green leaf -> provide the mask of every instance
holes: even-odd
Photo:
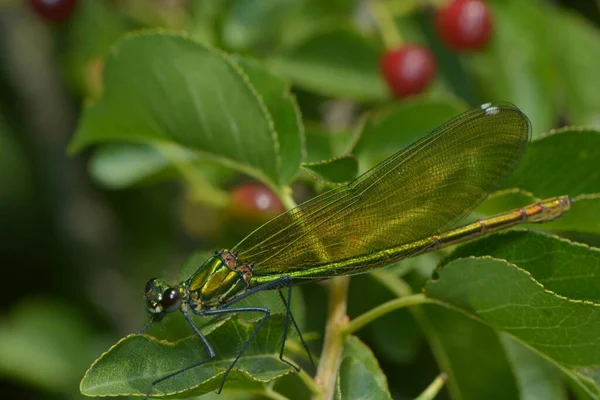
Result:
[[[472,257],[455,260],[445,265],[438,273],[438,278],[427,283],[425,290],[427,296],[438,300],[484,322],[491,327],[508,334],[551,360],[565,372],[579,381],[579,386],[595,396],[600,396],[600,376],[597,372],[597,367],[600,363],[600,308],[597,303],[570,299],[562,293],[557,293],[545,288],[531,273],[507,261],[488,257],[478,258]],[[593,260],[588,263],[586,259],[575,273],[591,275],[599,270]],[[579,293],[581,297],[587,297],[584,289],[569,288],[569,293]],[[560,265],[539,263],[549,269],[558,269]]]
[[[69,149],[72,153],[92,144],[110,142],[173,143],[200,152],[208,157],[253,176],[275,187],[279,180],[279,145],[271,117],[256,89],[248,82],[248,78],[227,55],[199,44],[184,36],[162,33],[142,33],[128,36],[116,45],[106,61],[104,80],[105,84],[104,96],[85,110]]]
[[[368,101],[384,100],[388,97],[387,89],[379,72],[378,60],[381,49],[374,43],[366,38],[360,32],[348,27],[332,27],[328,24],[326,28],[315,31],[268,59],[269,64],[291,80],[296,85],[310,91],[332,97]]]
[[[494,234],[459,247],[449,256],[442,261],[443,265],[459,258],[470,256],[491,256],[508,261],[518,266],[532,275],[546,289],[572,299],[600,302],[600,250],[545,234],[521,230],[514,230]]]
[[[508,335],[500,334],[500,340],[512,365],[520,393],[519,400],[535,400],[539,399],[550,400],[568,400],[565,384],[562,378],[560,370],[553,365],[539,354],[523,345]]]
[[[153,146],[144,144],[138,145],[125,144],[123,145],[106,145],[99,148],[94,152],[90,160],[89,168],[91,176],[99,183],[108,188],[115,189],[121,189],[151,180],[157,180],[160,175],[174,175],[171,160]],[[198,159],[197,154],[180,147],[177,152],[176,156],[181,162],[188,163]]]
[[[369,348],[365,345],[355,336],[348,336],[345,341],[345,345],[340,367],[339,372],[339,388],[341,399],[391,399],[387,384],[387,380],[375,357]]]
[[[423,98],[394,104],[383,109],[367,113],[364,117],[352,151],[358,158],[360,163],[360,171],[363,172],[427,134],[451,118],[464,111],[464,105],[455,100],[432,100]]]
[[[425,324],[425,332],[441,371],[448,375],[447,387],[452,399],[474,400],[485,399],[495,400],[519,399],[518,390],[509,361],[494,330],[455,311],[436,306],[428,305],[422,307]]]
[[[87,371],[80,385],[81,393],[91,396],[144,395],[154,380],[206,358],[208,354],[205,347],[199,338],[192,336],[174,343],[160,340],[147,335],[129,335],[121,340],[100,357]],[[254,328],[254,324],[244,322],[237,318],[232,318],[206,335],[217,355],[215,359],[201,366],[179,374],[157,385],[152,392],[153,396],[162,397],[187,397],[204,394],[219,389],[224,371],[229,367]],[[292,372],[295,369],[278,359],[283,330],[283,315],[275,314],[270,317],[259,331],[255,340],[251,341],[243,355],[229,375],[225,388],[261,389],[263,383]]]
[[[317,162],[323,160],[333,158],[334,154],[331,142],[331,133],[318,123],[310,123],[305,125],[307,155],[306,160],[307,163]]]
[[[305,157],[305,140],[301,114],[295,96],[290,93],[290,84],[267,70],[256,61],[245,58],[236,58],[235,61],[240,65],[258,91],[273,120],[274,127],[278,138],[281,164],[279,185],[283,186],[289,183],[295,176]]]
[[[541,198],[545,198],[560,195],[568,195],[572,197],[582,194],[600,193],[600,168],[600,131],[583,129],[565,128],[551,133],[532,142],[527,149],[521,162],[515,171],[502,183],[502,188],[518,188],[528,191]]]
[[[358,170],[358,162],[355,156],[351,155],[346,155],[318,162],[306,163],[302,164],[302,168],[318,180],[330,184],[341,184],[349,182],[356,178]]]
[[[498,0],[489,2],[494,19],[494,31],[490,42],[483,51],[476,53],[465,59],[478,82],[482,99],[501,99],[516,104],[532,121],[534,136],[554,127],[555,109],[552,99],[555,92],[553,62],[551,50],[554,44],[548,30],[552,29],[546,8],[540,6],[539,1]]]
[[[151,184],[165,180],[180,177],[186,180],[190,196],[194,202],[201,202],[215,208],[225,208],[229,203],[229,195],[218,187],[232,179],[233,171],[216,162],[177,145],[164,146],[155,146],[148,144],[121,144],[119,145],[105,145],[96,150],[90,159],[89,172],[96,182],[110,189],[122,189],[137,185]]]
[[[273,385],[271,386],[273,390],[281,395],[281,399],[311,399],[311,392],[299,374],[289,374],[277,379]],[[250,400],[257,400],[256,396]]]

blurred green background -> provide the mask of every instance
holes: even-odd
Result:
[[[240,217],[228,204],[231,188],[253,180],[247,176],[209,163],[202,170],[208,185],[199,189],[159,159],[152,165],[150,157],[137,160],[133,148],[128,157],[110,161],[117,150],[105,147],[97,152],[87,149],[73,158],[65,153],[84,106],[102,94],[102,60],[113,43],[126,32],[155,27],[186,31],[198,40],[231,52],[263,60],[291,81],[307,128],[308,161],[318,161],[344,152],[360,112],[391,101],[378,73],[377,58],[384,47],[362,1],[275,0],[243,1],[79,0],[73,13],[64,21],[52,23],[34,12],[28,2],[0,0],[0,261],[3,271],[0,326],[0,375],[3,399],[49,399],[80,398],[78,384],[86,368],[117,339],[140,329],[147,319],[142,295],[145,281],[154,275],[177,281],[182,265],[194,251],[211,251],[232,245],[260,223],[260,219]],[[405,38],[430,46],[437,58],[438,76],[427,92],[415,100],[406,100],[407,108],[418,102],[456,104],[455,110],[495,99],[515,102],[533,120],[534,138],[553,128],[571,124],[600,128],[600,2],[590,0],[570,1],[489,1],[495,21],[492,41],[482,52],[458,55],[444,48],[433,32],[430,9],[420,9],[398,16],[395,22]],[[430,350],[409,322],[400,344],[386,352],[374,347],[395,399],[413,398],[432,381],[439,371]],[[303,286],[307,332],[322,332],[326,309],[326,292],[321,284]],[[350,296],[350,314],[355,315],[390,298],[371,278],[361,277],[352,280],[351,291],[369,293],[368,300]],[[418,288],[439,258],[433,254],[400,264],[408,272],[407,281]],[[293,187],[296,200],[306,199],[324,188],[304,175]],[[407,143],[392,138],[373,158],[378,160]],[[359,336],[368,344],[390,338],[377,338],[378,330],[365,329]],[[600,243],[595,234],[582,234],[581,240],[594,244]],[[398,325],[409,314],[389,314]],[[328,49],[328,41],[335,44],[336,52]],[[358,164],[371,161],[367,154]]]

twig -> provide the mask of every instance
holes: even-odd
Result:
[[[347,335],[352,333],[378,318],[392,311],[408,306],[429,303],[432,301],[423,294],[415,294],[415,295],[393,299],[378,306],[368,311],[354,319],[343,328],[343,334]]]
[[[330,293],[330,297],[327,323],[326,327],[323,347],[315,381],[321,389],[321,394],[312,397],[316,400],[328,400],[333,398],[337,374],[341,360],[344,340],[343,330],[344,330],[347,317],[347,297],[349,282],[349,277],[338,277],[331,280],[329,285]]]

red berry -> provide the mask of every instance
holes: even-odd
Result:
[[[231,193],[230,207],[233,212],[238,215],[252,218],[267,219],[271,218],[285,211],[285,209],[279,198],[268,188],[262,184],[254,183],[247,183],[234,188]]]
[[[397,97],[405,97],[420,93],[425,89],[435,76],[436,68],[435,60],[432,53],[427,47],[411,44],[386,52],[381,59],[381,69],[389,87]]]
[[[449,47],[459,51],[463,51],[476,50],[482,48],[487,42],[491,33],[492,27],[492,20],[489,8],[482,0],[452,0],[437,12],[436,21],[437,30],[440,37]]]
[[[42,17],[49,20],[58,22],[67,19],[72,13],[77,4],[77,0],[29,0],[30,6]]]

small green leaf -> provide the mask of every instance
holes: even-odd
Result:
[[[99,148],[94,152],[90,160],[89,168],[91,176],[99,183],[108,188],[115,189],[121,189],[151,180],[157,179],[159,175],[168,175],[170,171],[173,176],[172,161],[153,146],[143,144],[137,145],[125,144],[123,145],[106,145]],[[185,163],[189,163],[197,159],[197,154],[180,147],[176,155],[178,160]]]
[[[545,288],[531,273],[506,261],[488,257],[478,258],[473,257],[455,260],[445,265],[438,273],[439,278],[428,282],[425,289],[427,296],[438,300],[484,322],[492,328],[506,333],[535,350],[558,365],[564,372],[573,376],[580,382],[579,386],[595,396],[600,396],[600,375],[596,370],[600,362],[600,308],[598,304],[587,301],[571,300],[562,293],[556,293]],[[593,274],[598,268],[594,261],[588,263],[584,261],[584,265],[579,266],[578,274]],[[544,267],[551,268],[554,264],[545,263]],[[570,292],[577,293],[577,289],[570,287]]]
[[[302,39],[271,57],[268,61],[271,66],[293,81],[293,83],[307,90],[328,96],[366,101],[384,100],[388,97],[387,89],[379,72],[378,61],[381,49],[374,43],[366,38],[360,32],[348,27],[331,27],[329,23],[325,29],[316,30]]]
[[[341,399],[391,399],[387,384],[387,380],[376,359],[370,349],[355,336],[348,336],[346,339],[339,372],[339,388]]]
[[[160,340],[147,335],[129,335],[121,340],[100,357],[89,369],[81,382],[80,389],[83,394],[90,396],[144,395],[154,380],[206,358],[208,354],[205,347],[199,338],[192,336],[174,343]],[[173,377],[157,385],[152,392],[155,397],[185,397],[196,396],[219,389],[224,371],[229,367],[254,328],[254,323],[246,323],[237,318],[232,318],[206,335],[217,355],[214,360]],[[295,369],[278,359],[283,330],[283,316],[275,313],[265,323],[254,340],[250,342],[246,350],[229,375],[224,388],[243,387],[248,390],[253,387],[260,389],[264,383],[291,372]]]
[[[91,176],[100,184],[111,189],[122,189],[136,185],[150,184],[179,177],[185,180],[194,202],[201,202],[215,208],[225,208],[229,201],[229,195],[218,187],[232,179],[234,172],[230,169],[197,153],[176,145],[168,145],[155,146],[148,144],[121,144],[119,145],[106,145],[102,146],[94,152],[90,160],[89,168]]]
[[[360,164],[360,171],[363,172],[427,134],[451,118],[464,111],[464,105],[455,100],[438,100],[419,99],[391,105],[383,109],[368,113],[364,116],[361,129],[351,152],[358,157]]]
[[[333,158],[334,154],[331,143],[331,133],[318,123],[310,123],[305,125],[307,155],[306,160],[307,163],[317,162],[323,160]]]
[[[69,149],[72,153],[92,144],[110,142],[172,143],[200,152],[208,157],[244,172],[276,187],[279,180],[279,145],[271,117],[259,95],[246,76],[227,55],[204,46],[184,36],[164,33],[143,33],[129,35],[115,46],[106,61],[104,78],[105,88],[103,97],[85,110]]]
[[[568,195],[572,197],[582,194],[600,193],[600,169],[596,166],[600,165],[600,131],[583,129],[565,128],[542,137],[532,142],[527,149],[522,160],[515,171],[502,184],[502,188],[519,188],[533,193],[536,197],[545,198],[560,195]]]
[[[318,162],[306,163],[302,164],[302,168],[309,172],[314,177],[318,180],[330,184],[341,184],[349,182],[356,178],[358,170],[358,160],[352,155],[346,155]]]

